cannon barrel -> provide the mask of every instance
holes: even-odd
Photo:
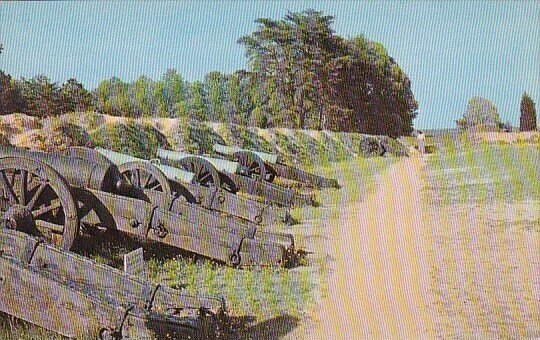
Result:
[[[0,147],[0,158],[9,157],[21,157],[36,160],[47,164],[54,168],[70,185],[111,192],[121,192],[126,190],[126,184],[116,166],[110,163],[100,162],[94,162],[74,157],[64,155],[35,151],[31,151],[10,147]]]
[[[221,172],[230,173],[234,174],[240,172],[240,164],[237,162],[216,158],[194,155],[178,151],[172,151],[158,148],[157,152],[157,156],[161,159],[172,161],[178,161],[188,157],[198,157],[203,159],[207,161],[213,165],[217,170]]]
[[[150,161],[121,153],[106,149],[98,147],[93,149],[103,155],[113,163],[118,166],[129,162],[133,162],[137,161],[142,162],[148,162],[152,163],[155,167],[162,171],[163,173],[169,180],[178,181],[185,183],[193,183],[194,178],[194,174],[174,167],[162,164],[158,162]]]
[[[255,154],[265,162],[272,163],[278,163],[278,155],[264,152],[256,151],[245,149],[235,146],[227,146],[219,144],[214,144],[213,148],[216,153],[224,155],[231,156],[240,151],[247,151],[251,152]]]

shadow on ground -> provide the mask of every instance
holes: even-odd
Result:
[[[292,332],[298,325],[300,320],[296,317],[288,315],[280,315],[258,323],[255,322],[255,318],[251,316],[232,317],[231,319],[230,330],[225,338],[228,339],[250,339],[267,340],[280,338]]]

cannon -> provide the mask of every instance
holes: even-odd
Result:
[[[275,184],[270,181],[252,177],[247,175],[242,171],[243,167],[239,162],[233,162],[223,159],[204,156],[193,155],[182,152],[158,149],[157,154],[162,163],[181,168],[195,173],[197,177],[207,176],[205,174],[214,174],[208,177],[212,186],[219,187],[225,185],[231,186],[230,183],[241,191],[277,205],[287,207],[302,205],[314,205],[314,200],[312,195],[306,194],[301,194],[289,189]]]
[[[273,154],[243,149],[238,147],[214,144],[214,151],[219,154],[230,158],[238,162],[241,166],[241,173],[250,177],[255,177],[268,182],[273,182],[276,176],[302,183],[308,186],[319,188],[341,188],[336,179],[329,179],[324,177],[309,173],[292,166],[284,164],[280,162],[277,155]]]
[[[226,322],[225,303],[222,298],[189,295],[162,284],[155,284],[94,261],[77,254],[61,250],[56,247],[43,243],[41,239],[19,231],[0,228],[0,311],[70,338],[116,339],[125,338],[147,339],[163,337],[166,333],[172,338],[201,338],[216,335]]]
[[[157,191],[183,197],[187,203],[196,204],[213,211],[218,211],[250,221],[256,224],[269,226],[279,222],[288,222],[290,218],[289,211],[283,208],[279,208],[267,203],[255,201],[235,194],[236,190],[230,190],[235,187],[234,183],[227,185],[220,184],[220,176],[215,169],[211,169],[203,175],[201,169],[192,169],[195,173],[163,164],[157,159],[148,161],[102,148],[91,149],[76,147],[67,149],[67,153],[79,157],[94,157],[91,153],[97,153],[116,165],[126,180],[149,194],[148,191]],[[176,204],[183,205],[187,208],[190,206],[178,200]]]
[[[41,238],[66,250],[70,250],[80,231],[80,225],[117,230],[143,240],[162,243],[213,259],[235,267],[262,265],[287,266],[294,257],[294,240],[292,235],[263,231],[255,224],[235,218],[224,216],[195,205],[185,205],[179,197],[171,197],[170,193],[163,193],[157,190],[141,190],[123,176],[118,167],[104,157],[88,152],[87,158],[50,153],[34,152],[3,146],[0,150],[0,222],[4,228],[22,231]]]

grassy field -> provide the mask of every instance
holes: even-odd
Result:
[[[437,334],[444,337],[458,337],[515,338],[540,336],[540,221],[540,146],[536,144],[518,143],[481,144],[459,143],[446,141],[439,152],[429,157],[426,166],[427,179],[426,198],[430,207],[431,228],[428,233],[434,248],[430,275],[437,308],[433,313],[437,319]]]

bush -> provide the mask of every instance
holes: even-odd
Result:
[[[91,140],[89,134],[80,126],[60,121],[53,121],[50,127],[44,129],[44,147],[46,151],[64,150],[72,146],[87,146]]]
[[[76,125],[86,128],[88,130],[92,130],[100,127],[105,124],[105,119],[102,114],[98,114],[92,111],[88,111],[90,112],[86,112],[74,113],[69,115],[69,121]]]
[[[9,139],[5,136],[3,135],[5,134],[0,133],[0,146],[9,146],[11,145]]]
[[[258,135],[255,128],[249,128],[241,125],[231,124],[229,127],[230,134],[233,139],[229,142],[232,144],[237,145],[243,148],[258,151],[273,153],[276,151],[272,146],[270,142],[263,138]]]
[[[360,140],[360,142],[358,146],[358,152],[364,157],[370,157],[379,156],[383,154],[383,151],[381,143],[380,143],[378,138],[374,136],[363,136],[365,137]]]
[[[387,154],[394,156],[400,157],[404,157],[408,156],[408,151],[406,146],[402,143],[394,139],[390,138],[386,136],[380,136],[378,137],[380,141],[382,146]]]
[[[43,131],[44,130],[39,130],[35,129],[37,130],[32,130],[26,133],[19,135],[14,142],[13,145],[22,148],[31,149],[29,150],[46,151],[45,141],[45,137]]]
[[[149,124],[141,124],[130,121],[126,123],[116,123],[108,124],[101,128],[95,131],[91,135],[91,139],[94,145],[131,155],[137,157],[147,159],[156,158],[157,147],[169,148],[169,144],[164,135]]]
[[[213,145],[216,143],[223,144],[225,143],[222,137],[211,128],[203,123],[186,119],[181,119],[177,126],[172,129],[171,143],[174,149],[181,150],[189,153],[202,154],[206,153],[210,154],[213,153]]]

